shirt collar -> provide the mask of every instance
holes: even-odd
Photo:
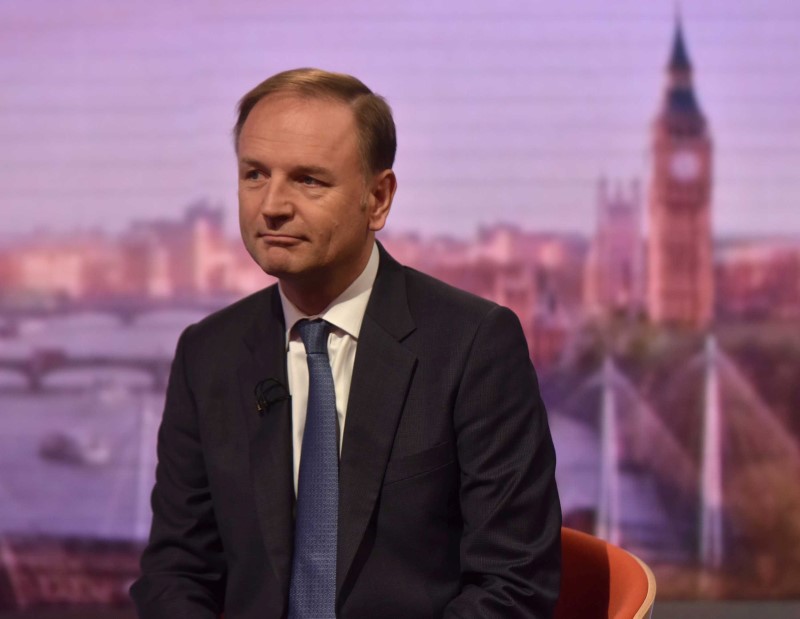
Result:
[[[293,304],[285,295],[279,283],[279,291],[286,327],[286,343],[287,351],[291,336],[291,332],[295,324],[302,319],[314,319],[321,318],[357,340],[368,302],[377,273],[379,264],[379,251],[374,243],[367,265],[359,276],[319,314],[312,316],[306,315]]]

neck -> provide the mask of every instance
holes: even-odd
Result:
[[[334,275],[328,272],[323,272],[314,276],[305,275],[301,278],[284,278],[280,280],[281,290],[288,300],[303,313],[310,316],[320,314],[359,277],[366,267],[372,252],[372,245],[369,245],[368,250],[359,257],[358,261],[354,262],[350,268]]]
[[[298,308],[304,314],[310,316],[319,314],[332,303],[334,299],[346,289],[349,284],[346,285],[339,290],[339,287],[329,290],[324,290],[320,288],[305,289],[301,287],[297,287],[282,279],[281,284],[281,289],[288,300]]]

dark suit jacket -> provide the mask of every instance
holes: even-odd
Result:
[[[559,588],[561,513],[554,479],[555,457],[544,408],[519,321],[511,311],[397,264],[382,248],[380,266],[359,337],[340,461],[340,503],[337,566],[337,616],[343,619],[526,618],[550,616]],[[178,342],[158,442],[158,466],[152,500],[154,516],[150,540],[141,560],[142,574],[130,589],[141,618],[152,619],[216,619],[223,610],[227,619],[277,619],[286,616],[293,538],[293,489],[290,403],[283,401],[258,414],[253,387],[267,377],[287,384],[284,322],[277,288],[273,285],[187,328]]]

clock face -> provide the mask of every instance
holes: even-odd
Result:
[[[699,156],[695,153],[691,151],[677,151],[672,157],[670,161],[670,173],[676,179],[683,182],[688,182],[694,180],[699,176],[701,169],[701,164]]]

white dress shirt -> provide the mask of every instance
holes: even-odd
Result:
[[[345,419],[359,332],[378,269],[380,255],[375,244],[366,267],[353,283],[319,314],[314,316],[306,316],[287,298],[279,287],[286,329],[287,371],[292,410],[293,470],[295,492],[297,494],[299,467],[306,416],[309,382],[305,348],[299,335],[292,327],[302,319],[323,319],[332,325],[328,338],[328,353],[333,375],[339,430],[339,448],[340,454],[344,433]]]

